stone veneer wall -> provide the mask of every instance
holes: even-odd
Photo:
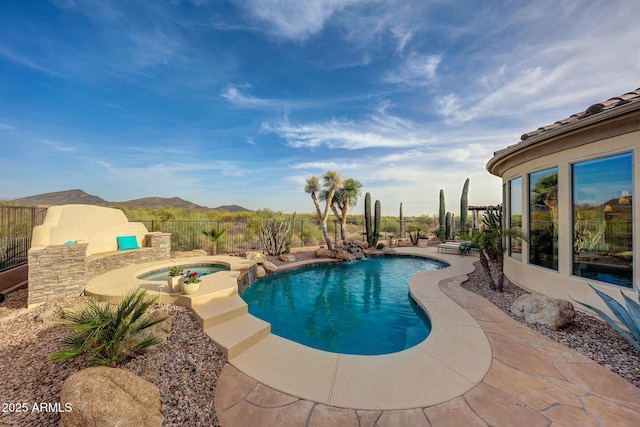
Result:
[[[82,293],[87,282],[86,273],[86,251],[89,244],[60,245],[56,245],[37,250],[29,250],[28,255],[29,274],[28,281],[28,305],[43,303],[49,300]]]
[[[88,281],[97,276],[112,270],[135,264],[170,259],[170,233],[148,233],[141,249],[111,252],[86,256],[88,243],[49,246],[43,249],[29,249],[28,260],[29,265],[28,306],[49,301],[49,300],[82,293]]]

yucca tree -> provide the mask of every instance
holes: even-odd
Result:
[[[352,178],[344,180],[342,188],[336,190],[331,203],[331,209],[340,222],[341,240],[346,241],[346,226],[348,213],[350,208],[356,206],[358,199],[361,195],[362,184],[358,181]],[[320,196],[321,200],[327,200],[328,196],[328,190],[324,190]]]
[[[145,289],[139,288],[128,293],[118,305],[111,305],[105,302],[89,301],[86,306],[75,310],[62,311],[60,315],[65,321],[72,334],[61,342],[67,347],[48,356],[50,360],[55,361],[67,360],[84,354],[88,355],[89,363],[93,365],[103,365],[114,367],[121,364],[136,352],[144,348],[158,344],[162,341],[157,337],[151,335],[138,341],[133,337],[139,332],[164,321],[168,317],[162,317],[153,319],[145,315],[145,311],[156,302],[157,297],[147,297]]]
[[[517,229],[504,229],[502,226],[502,208],[499,204],[498,206],[490,206],[485,213],[483,220],[485,227],[485,232],[473,234],[471,246],[479,249],[479,256],[480,262],[488,282],[491,289],[499,292],[503,292],[504,274],[503,270],[504,260],[504,249],[502,243],[504,239],[515,238],[528,242],[527,236]],[[496,264],[498,273],[497,284],[491,273],[490,262]]]
[[[218,243],[222,237],[223,237],[227,230],[225,229],[219,229],[213,228],[209,230],[203,230],[202,233],[209,238],[212,243],[212,247],[211,252],[213,256],[217,255],[217,249]]]
[[[333,249],[328,233],[327,222],[331,207],[331,201],[336,191],[342,187],[343,183],[339,174],[335,171],[328,171],[323,175],[324,187],[327,192],[323,197],[325,204],[324,210],[321,209],[319,197],[321,197],[323,187],[321,186],[320,179],[314,176],[310,177],[306,180],[305,193],[310,194],[315,206],[318,220],[320,223],[325,241],[329,250]]]

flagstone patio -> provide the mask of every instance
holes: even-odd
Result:
[[[487,300],[461,288],[457,276],[438,280],[440,290],[471,315],[483,330],[490,344],[492,360],[487,374],[475,386],[456,397],[428,406],[397,410],[378,410],[338,407],[303,399],[268,387],[244,374],[230,363],[225,366],[217,384],[215,407],[221,426],[285,425],[291,426],[452,426],[520,425],[527,426],[623,426],[640,425],[640,389],[603,367],[563,345],[543,336],[512,319]],[[456,255],[437,254],[452,264],[462,259]],[[434,380],[430,375],[416,372],[426,384]],[[377,374],[382,382],[389,373],[382,370]],[[442,386],[435,382],[432,387]]]

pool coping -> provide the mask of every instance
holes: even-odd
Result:
[[[311,348],[270,334],[228,361],[231,365],[258,382],[275,390],[303,399],[337,407],[368,410],[394,410],[427,407],[450,400],[465,393],[477,385],[489,371],[492,359],[491,347],[484,331],[472,316],[443,292],[439,287],[450,282],[462,283],[474,269],[473,263],[478,257],[439,253],[433,248],[396,248],[397,254],[428,257],[448,263],[450,267],[416,274],[409,280],[409,291],[416,302],[430,317],[432,329],[426,340],[409,349],[386,355],[364,356],[331,353]],[[85,294],[104,300],[120,297],[130,290],[139,287],[158,292],[160,283],[137,279],[138,274],[158,268],[177,264],[217,262],[228,263],[231,271],[203,276],[201,290],[204,294],[215,289],[219,281],[221,296],[216,297],[217,301],[236,292],[239,272],[256,264],[243,258],[227,256],[209,256],[166,260],[130,266],[97,276],[88,283]],[[161,302],[177,304],[192,307],[193,297],[159,292]],[[306,262],[300,262],[296,267],[303,267]]]
[[[310,348],[271,334],[228,361],[231,365],[258,382],[278,391],[304,399],[336,407],[370,410],[397,410],[430,406],[450,400],[467,392],[482,380],[490,369],[492,358],[491,347],[484,331],[472,316],[440,290],[440,283],[461,282],[474,270],[473,263],[478,257],[438,254],[431,248],[398,248],[396,252],[403,255],[426,256],[449,263],[448,268],[415,274],[409,281],[410,294],[431,318],[432,332],[425,341],[409,349],[387,355],[363,356],[331,353]]]

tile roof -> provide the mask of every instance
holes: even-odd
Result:
[[[574,114],[567,118],[555,122],[555,123],[543,126],[533,131],[526,133],[521,136],[521,141],[524,141],[532,137],[542,135],[543,133],[580,120],[601,113],[610,111],[618,107],[631,103],[640,102],[640,87],[634,91],[629,92],[617,97],[611,98],[603,102],[597,103],[591,106],[584,111]]]

